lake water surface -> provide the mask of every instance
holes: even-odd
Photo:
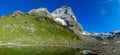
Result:
[[[81,55],[79,50],[71,48],[61,48],[59,47],[60,48],[57,47],[52,48],[54,47],[34,47],[36,46],[32,47],[20,47],[16,46],[18,47],[14,47],[8,46],[10,47],[2,46],[0,48],[0,55]]]

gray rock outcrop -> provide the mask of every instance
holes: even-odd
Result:
[[[27,14],[25,13],[20,11],[17,11],[13,12],[14,13],[10,15],[13,17],[17,17],[24,16]]]
[[[28,14],[33,15],[43,16],[48,17],[52,17],[48,10],[45,8],[40,8],[36,9],[33,9],[28,12]]]
[[[62,23],[62,25],[64,25],[68,27],[68,28],[72,30],[77,34],[82,34],[83,30],[83,29],[80,23],[78,23],[74,14],[75,13],[73,13],[71,8],[66,6],[61,7],[63,8],[59,8],[54,11],[51,13],[54,18],[54,20]]]

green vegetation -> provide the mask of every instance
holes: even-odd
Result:
[[[68,29],[60,25],[49,18],[48,17],[36,16],[27,15],[25,16],[17,17],[17,18],[9,16],[3,17],[0,19],[0,44],[6,44],[10,43],[15,44],[21,44],[36,45],[71,45],[80,44],[81,42],[81,41],[78,37],[78,36]]]

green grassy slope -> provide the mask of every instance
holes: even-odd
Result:
[[[4,17],[3,16],[0,20],[0,44],[10,44],[8,43],[17,44],[23,44],[38,45],[70,45],[77,44],[81,43],[81,41],[76,34],[75,34],[69,30],[64,27],[63,27],[59,25],[49,18],[48,17],[36,16],[32,16],[28,15],[26,16],[22,16],[18,18],[8,16]]]

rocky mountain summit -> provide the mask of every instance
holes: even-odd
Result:
[[[53,18],[53,20],[61,24],[62,25],[67,27],[72,30],[77,34],[82,34],[83,30],[81,25],[77,22],[75,15],[73,13],[71,8],[66,6],[61,7],[63,8],[59,8],[54,11],[51,13],[45,8],[41,8],[35,9],[30,10],[28,13],[32,15],[36,15],[45,16]]]
[[[33,15],[43,16],[48,17],[52,17],[50,13],[47,9],[48,8],[39,8],[37,9],[33,9],[28,12],[28,14]]]
[[[72,30],[76,33],[78,34],[82,34],[83,30],[83,29],[80,23],[78,23],[74,14],[75,13],[73,13],[71,8],[66,6],[61,7],[63,8],[59,8],[54,11],[51,13],[54,18],[54,20],[62,23],[62,25],[64,25],[71,29]]]

